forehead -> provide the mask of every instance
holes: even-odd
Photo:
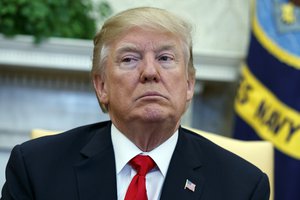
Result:
[[[174,50],[178,51],[181,47],[181,43],[179,37],[174,35],[174,34],[152,30],[147,30],[140,28],[131,28],[114,42],[112,46],[113,46],[114,50],[119,52],[133,50],[133,51],[148,50],[152,50],[156,51],[163,50]]]

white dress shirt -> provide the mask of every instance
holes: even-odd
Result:
[[[116,170],[117,184],[117,190],[118,200],[124,200],[128,187],[133,177],[135,176],[136,172],[128,163],[132,158],[139,154],[148,155],[154,160],[157,165],[154,169],[147,173],[146,178],[146,183],[147,195],[149,200],[160,200],[161,191],[163,184],[169,165],[172,156],[178,139],[178,131],[175,132],[169,139],[159,146],[149,152],[143,152],[123,134],[112,124],[111,130],[112,142],[115,155]]]

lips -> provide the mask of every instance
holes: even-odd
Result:
[[[149,99],[162,98],[166,99],[168,98],[158,92],[152,91],[149,92],[147,92],[138,97],[137,99]]]

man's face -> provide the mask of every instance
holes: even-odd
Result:
[[[94,78],[97,94],[101,102],[108,105],[108,112],[113,122],[117,125],[118,123],[143,122],[161,122],[164,120],[171,123],[178,123],[185,109],[187,103],[193,96],[194,80],[188,80],[187,69],[186,71],[183,49],[178,38],[168,33],[159,33],[139,28],[132,28],[120,38],[112,43],[109,47],[110,52],[108,56],[104,80],[98,76]]]

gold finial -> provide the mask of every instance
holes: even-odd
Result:
[[[296,18],[294,8],[295,10],[295,7],[293,3],[289,2],[290,3],[283,4],[281,7],[281,19],[284,23],[288,24],[292,24],[296,22]]]

